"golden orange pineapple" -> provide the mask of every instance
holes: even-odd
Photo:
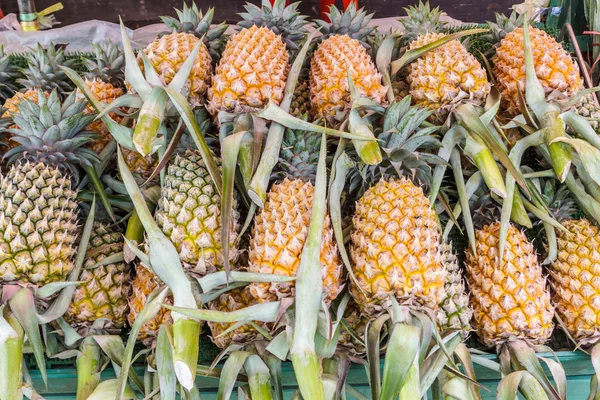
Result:
[[[476,105],[484,104],[491,87],[487,79],[486,71],[475,57],[457,40],[452,40],[444,45],[428,52],[423,55],[409,65],[406,80],[409,85],[409,91],[415,104],[436,111],[432,116],[433,121],[441,123],[445,121],[454,106],[463,102],[469,102]],[[407,32],[406,37],[410,39],[409,50],[422,47],[445,36],[440,30],[445,26],[440,20],[442,12],[437,8],[431,9],[428,2],[424,3],[420,2],[418,6],[406,7],[407,17],[401,20]]]
[[[361,42],[375,29],[366,27],[373,15],[367,15],[363,9],[357,10],[356,3],[351,3],[343,14],[332,5],[330,15],[331,23],[323,21],[316,21],[316,25],[322,29],[324,40],[320,43],[311,60],[310,69],[310,90],[312,113],[318,117],[335,117],[336,113],[347,111],[351,102],[347,76],[347,67],[350,72],[355,86],[360,95],[371,99],[378,103],[384,103],[387,89],[382,85],[381,76],[374,63]]]
[[[144,53],[159,76],[168,85],[187,59],[196,45],[203,40],[185,85],[188,95],[188,101],[195,107],[204,103],[206,91],[210,85],[212,70],[213,57],[217,58],[221,49],[224,31],[228,28],[224,23],[214,27],[210,27],[215,9],[210,8],[205,15],[193,4],[191,8],[184,4],[183,10],[176,10],[179,18],[165,17],[161,18],[173,32],[159,37],[153,41],[144,49]],[[137,59],[143,71],[143,62],[140,54]]]
[[[501,265],[498,265],[500,222],[493,222],[476,231],[476,255],[469,249],[466,255],[466,266],[468,283],[471,294],[471,301],[474,313],[473,326],[482,342],[490,347],[502,344],[514,339],[523,339],[533,344],[544,344],[552,334],[554,309],[550,299],[550,293],[546,285],[546,281],[532,244],[523,233],[513,225],[509,225],[504,254]]]
[[[280,156],[280,165],[286,177],[273,185],[268,194],[264,207],[255,218],[249,252],[249,272],[295,276],[297,272],[305,242],[307,239],[315,188],[311,182],[315,177],[319,154],[321,135],[286,129]],[[342,277],[343,267],[339,258],[330,218],[326,214],[321,249],[321,264],[324,298],[327,304],[336,298],[342,287]],[[258,302],[294,296],[294,282],[287,283],[253,283],[249,285],[249,292]]]
[[[600,295],[598,291],[600,283],[600,230],[587,219],[568,219],[560,222],[568,231],[557,230],[558,258],[551,264],[550,275],[550,280],[553,290],[553,300],[556,305],[557,311],[571,336],[577,341],[594,338],[600,333]]]
[[[213,114],[219,111],[226,111],[240,113],[259,109],[271,101],[277,104],[282,100],[289,66],[289,56],[284,43],[280,36],[267,28],[254,25],[239,32],[231,37],[225,48],[220,62],[215,71],[211,87],[208,92],[209,104],[209,109]]]
[[[570,97],[583,88],[579,69],[570,56],[555,39],[542,30],[533,27],[529,27],[535,69],[537,77],[547,95],[555,91],[565,96]],[[510,114],[515,115],[519,113],[519,107],[518,92],[524,93],[526,77],[524,61],[524,35],[523,28],[519,27],[508,33],[501,41],[492,60],[493,66],[493,73],[496,78],[497,84],[502,96],[502,105]]]
[[[98,79],[90,80],[86,79],[85,84],[91,92],[95,94],[101,102],[107,105],[111,103],[124,94],[123,90],[119,87],[116,87],[109,83]],[[99,137],[95,140],[91,141],[88,145],[90,149],[99,154],[113,138],[110,132],[102,120],[99,119],[92,122],[87,128],[89,130],[95,132]],[[117,122],[121,120],[120,116],[113,112],[110,113],[111,118]],[[88,105],[86,112],[89,113],[97,113],[93,106]]]
[[[350,253],[358,286],[351,285],[351,293],[363,312],[370,316],[375,316],[389,308],[390,296],[394,296],[399,302],[415,302],[431,309],[435,310],[445,297],[444,285],[446,278],[441,249],[441,237],[437,224],[436,215],[422,189],[406,178],[382,180],[367,190],[357,202],[353,220],[354,229],[351,235]]]
[[[248,3],[245,7],[247,12],[240,14],[243,20],[238,23],[238,31],[227,44],[212,79],[212,85],[208,92],[209,101],[208,108],[212,114],[222,111],[241,113],[251,112],[261,108],[271,101],[278,105],[281,101],[288,74],[290,57],[288,53],[297,51],[298,43],[305,35],[306,17],[297,12],[298,2],[285,7],[285,0],[276,0],[272,6],[269,1],[263,0],[260,6]]]

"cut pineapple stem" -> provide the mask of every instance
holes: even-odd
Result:
[[[94,338],[90,337],[85,337],[80,346],[76,361],[77,377],[77,389],[76,400],[86,400],[93,392],[100,382],[100,372],[101,364],[100,360],[102,352]]]
[[[23,400],[23,394],[21,390],[23,376],[22,372],[23,358],[23,353],[24,331],[14,315],[9,311],[4,319],[1,313],[4,309],[0,308],[0,400]]]
[[[193,388],[196,374],[196,369],[199,351],[199,341],[201,325],[199,321],[188,319],[178,319],[173,325],[174,346],[173,351],[173,360],[175,368],[175,372],[179,381],[188,391]]]

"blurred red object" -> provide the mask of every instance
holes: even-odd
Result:
[[[320,0],[320,4],[321,18],[325,20],[330,21],[329,20],[326,15],[326,14],[329,10],[330,6],[335,4],[335,0]],[[345,10],[351,2],[357,3],[356,4],[358,8],[358,1],[356,0],[342,0],[343,5]],[[275,1],[276,0],[270,0],[271,5],[273,5]],[[286,6],[289,5],[289,0],[286,0]]]
[[[0,19],[5,17],[4,16],[4,15],[2,10],[0,8]]]

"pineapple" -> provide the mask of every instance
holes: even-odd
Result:
[[[198,38],[203,40],[210,54],[213,64],[219,59],[227,41],[227,37],[226,33],[228,25],[224,22],[216,26],[211,26],[212,20],[214,13],[214,8],[211,8],[204,14],[199,10],[193,1],[190,8],[185,2],[182,10],[175,9],[178,18],[166,16],[161,17],[161,21],[173,32],[193,34]]]
[[[168,168],[155,216],[158,225],[175,246],[179,254],[181,262],[185,268],[202,276],[221,269],[224,264],[223,256],[221,252],[221,199],[198,151],[189,151],[182,155],[178,155]],[[230,260],[234,262],[238,254],[236,247],[239,214],[234,203],[232,223],[230,231]]]
[[[65,315],[65,319],[72,325],[91,326],[96,319],[104,318],[109,321],[105,328],[112,328],[121,329],[125,324],[128,311],[128,300],[130,288],[130,275],[129,266],[123,261],[93,267],[107,258],[123,251],[123,241],[121,233],[107,224],[95,222],[82,271],[78,280],[85,282],[76,288],[70,305]]]
[[[184,154],[176,156],[174,161],[169,165],[164,184],[155,214],[157,224],[178,250],[183,267],[194,275],[203,276],[208,273],[223,269],[224,261],[221,251],[221,224],[220,209],[221,199],[198,151],[188,151]],[[148,297],[162,283],[154,273],[141,263],[136,268],[136,276],[132,283],[132,295],[129,300],[130,310],[128,317],[131,324],[145,305]],[[170,311],[161,310],[158,315],[143,325],[138,338],[149,344],[155,340],[160,324],[171,321]],[[238,255],[236,247],[239,217],[234,204],[232,223],[230,231],[230,261],[235,261]]]
[[[226,330],[232,327],[236,323],[222,324],[224,323],[207,322],[212,334],[211,341],[221,349],[227,349],[231,344],[246,345],[258,340],[262,340],[265,338],[251,324],[245,324],[231,331],[225,333]],[[222,295],[217,299],[208,304],[209,309],[214,311],[227,312],[238,310],[251,305],[256,304],[256,301],[249,292],[248,287],[235,289]],[[269,327],[264,323],[259,323],[260,327],[268,331]]]
[[[1,118],[9,118],[14,116],[18,111],[20,103],[25,99],[30,100],[37,104],[40,93],[47,98],[51,90],[57,89],[59,93],[70,92],[72,89],[69,83],[69,79],[59,66],[72,67],[73,61],[65,59],[63,49],[54,46],[51,42],[49,46],[46,50],[39,44],[36,48],[25,54],[27,67],[21,71],[26,77],[16,80],[24,88],[7,99],[4,105],[4,112]],[[15,142],[8,142],[9,147],[14,147]],[[14,125],[10,128],[17,128]],[[38,89],[42,89],[41,93]]]
[[[385,152],[383,162],[379,166],[360,165],[350,175],[350,187],[359,187],[353,219],[353,230],[350,236],[350,254],[356,279],[350,287],[350,293],[366,317],[373,318],[389,309],[391,295],[401,303],[419,304],[435,311],[446,296],[444,286],[446,279],[441,240],[436,214],[419,183],[428,184],[431,180],[431,159],[421,150],[440,142],[429,133],[421,131],[419,127],[431,116],[432,111],[410,106],[411,96],[389,106],[383,126],[389,126],[387,131],[376,132],[376,136]],[[420,144],[416,149],[412,144],[418,136]]]
[[[94,154],[82,148],[92,135],[83,130],[93,119],[93,115],[84,115],[85,102],[79,101],[72,94],[62,104],[55,89],[47,99],[40,90],[37,103],[22,100],[13,119],[18,128],[12,132],[20,144],[8,152],[10,170],[2,176],[0,183],[0,230],[2,239],[0,245],[0,283],[16,282],[41,286],[54,282],[65,280],[74,266],[74,256],[78,230],[77,195],[74,189],[79,177],[77,164],[91,165],[97,161]],[[30,122],[35,120],[39,122],[34,127]],[[60,131],[60,135],[48,133]]]
[[[147,299],[154,290],[164,285],[154,273],[143,264],[139,263],[135,268],[135,276],[131,283],[131,294],[128,301],[129,311],[127,315],[127,321],[131,327],[139,314],[147,303]],[[142,325],[138,334],[138,338],[147,346],[154,345],[161,324],[169,325],[173,323],[170,310],[162,307],[153,318],[147,321]],[[173,305],[173,300],[172,296],[167,296],[164,304]]]
[[[435,110],[431,120],[440,123],[445,121],[455,105],[466,101],[476,105],[483,105],[491,88],[486,72],[477,59],[456,39],[444,45],[426,53],[408,66],[408,73],[406,79],[409,85],[409,91],[415,104]],[[441,13],[438,9],[430,9],[429,3],[420,3],[419,6],[406,8],[407,17],[401,21],[408,32],[408,38],[414,38],[407,47],[410,50],[422,47],[444,37],[439,31],[442,27],[439,20]],[[420,23],[424,19],[429,23]]]
[[[437,313],[438,328],[442,331],[449,329],[459,329],[464,338],[470,330],[470,323],[473,312],[470,306],[469,297],[465,290],[465,286],[458,258],[454,252],[450,243],[444,242],[442,246],[443,260],[448,276],[445,285],[446,296],[441,303]]]
[[[315,51],[310,64],[310,91],[312,112],[317,117],[335,117],[337,113],[347,111],[351,102],[347,76],[347,67],[350,72],[357,90],[360,96],[367,97],[378,103],[384,103],[387,90],[382,84],[381,76],[366,49],[365,39],[376,27],[366,27],[373,15],[367,15],[363,9],[357,10],[356,3],[351,3],[343,14],[335,6],[331,6],[329,16],[332,22],[317,21],[316,25],[323,30],[323,40]]]
[[[547,179],[541,191],[555,219],[559,221],[566,230],[556,230],[556,259],[552,260],[549,266],[549,280],[552,290],[552,300],[566,330],[579,345],[589,342],[595,343],[600,329],[600,305],[596,289],[596,282],[600,278],[599,259],[597,251],[600,240],[600,229],[586,218],[576,218],[579,211],[577,205],[570,195],[569,189],[564,186],[557,186],[553,180]]]
[[[578,342],[597,338],[600,331],[600,299],[596,290],[597,282],[600,278],[600,264],[597,250],[600,246],[600,230],[587,219],[567,219],[560,222],[568,231],[557,230],[558,258],[551,264],[550,273],[550,283],[553,290],[553,300],[557,310],[569,334]]]
[[[441,236],[438,229],[436,215],[422,189],[405,177],[398,179],[383,179],[366,191],[357,202],[353,220],[354,230],[351,235],[350,253],[358,286],[351,286],[351,294],[366,315],[375,317],[389,307],[389,297],[393,296],[400,301],[414,301],[435,311],[446,296],[444,286],[446,277],[441,250]]]
[[[220,25],[213,29],[210,27],[214,11],[212,9],[204,15],[204,17],[194,4],[192,8],[185,6],[183,11],[177,10],[180,20],[177,21],[169,17],[162,17],[163,21],[171,28],[172,32],[156,39],[144,49],[144,53],[153,67],[165,84],[169,84],[191,53],[204,34],[205,39],[201,44],[200,49],[186,83],[186,87],[188,95],[188,100],[194,107],[203,104],[206,92],[210,84],[212,69],[212,57],[207,44],[209,39],[213,41],[213,46],[220,46],[219,41],[227,26]],[[143,71],[143,62],[140,54],[138,61]],[[193,29],[193,33],[189,32]]]
[[[208,92],[208,109],[215,116],[220,110],[235,113],[253,112],[263,107],[270,101],[279,104],[283,98],[289,67],[290,57],[286,48],[294,51],[297,47],[297,41],[301,39],[306,31],[303,27],[305,20],[296,10],[298,3],[285,7],[284,0],[276,0],[273,7],[268,0],[263,0],[261,9],[249,4],[246,8],[248,12],[240,15],[245,19],[238,24],[240,29],[228,42],[213,76],[212,84]]]
[[[555,91],[567,97],[571,97],[583,88],[582,80],[577,66],[569,55],[558,42],[545,32],[533,27],[529,27],[529,31],[533,53],[534,66],[538,80],[547,95]],[[524,94],[526,77],[524,62],[524,36],[523,27],[510,31],[500,42],[492,59],[494,75],[502,97],[502,107],[511,115],[519,114],[519,91]]]
[[[473,326],[482,342],[486,345],[492,347],[514,340],[521,339],[533,344],[544,344],[552,334],[554,310],[542,271],[532,244],[522,232],[512,225],[508,227],[505,251],[501,265],[498,265],[498,252],[500,228],[499,221],[484,226],[476,231],[476,253],[469,249],[466,255],[466,265],[468,284],[471,293],[472,305],[474,312]]]
[[[280,165],[285,178],[274,184],[268,194],[264,207],[256,217],[250,242],[248,272],[295,276],[300,262],[304,244],[307,238],[312,209],[314,190],[313,182],[316,174],[321,138],[319,134],[310,133],[286,129],[280,155]],[[323,290],[325,301],[329,303],[336,298],[342,287],[342,275],[343,267],[339,259],[330,218],[326,214],[321,249],[321,266],[323,282]],[[294,282],[287,283],[253,283],[249,285],[250,294],[259,302],[294,296]]]
[[[124,56],[117,46],[110,41],[100,44],[93,44],[95,60],[86,59],[86,65],[89,71],[86,75],[85,79],[85,83],[87,87],[103,104],[108,105],[124,94],[122,87],[124,80]],[[112,135],[101,120],[96,120],[87,128],[91,131],[96,132],[99,138],[89,143],[90,149],[99,154],[112,139]],[[120,122],[121,118],[115,112],[109,114],[116,122]],[[87,110],[90,113],[95,113],[95,109],[92,105],[88,105]]]

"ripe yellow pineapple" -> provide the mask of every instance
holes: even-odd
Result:
[[[363,9],[357,10],[356,3],[351,3],[343,14],[333,6],[329,15],[332,23],[317,20],[316,25],[322,29],[324,39],[319,45],[312,58],[310,66],[310,90],[312,113],[318,117],[335,117],[336,113],[346,111],[349,107],[351,102],[347,76],[347,67],[351,73],[354,83],[359,94],[380,103],[384,102],[387,89],[382,85],[381,76],[374,63],[361,42],[375,29],[366,27],[373,15],[367,15]]]
[[[353,220],[354,230],[351,235],[350,253],[353,263],[354,273],[360,288],[351,285],[351,293],[363,312],[373,317],[388,308],[391,295],[401,302],[407,301],[416,302],[433,310],[437,309],[445,296],[444,284],[446,279],[441,250],[441,237],[437,224],[436,215],[422,189],[406,178],[382,180],[366,191],[357,203]]]
[[[391,104],[384,117],[384,125],[390,127],[385,131],[376,131],[381,148],[386,149],[382,163],[377,166],[359,165],[351,171],[349,186],[359,188],[352,223],[353,229],[350,235],[350,254],[356,279],[350,286],[350,293],[364,314],[371,319],[389,310],[391,295],[401,303],[418,304],[435,311],[445,297],[446,270],[443,261],[441,236],[438,226],[436,213],[420,185],[431,183],[431,166],[428,158],[412,145],[421,125],[430,117],[432,111],[410,106],[411,98],[406,96],[401,102]],[[429,132],[429,137],[419,136],[425,142],[436,143],[437,139]],[[397,137],[396,131],[403,131],[402,138]],[[392,161],[387,154],[397,154]]]
[[[249,272],[295,276],[297,272],[308,231],[312,210],[314,187],[311,182],[315,177],[319,154],[321,135],[286,129],[280,156],[280,164],[286,177],[273,185],[267,196],[265,206],[255,218],[249,252]],[[342,277],[343,267],[339,259],[337,246],[334,238],[330,218],[326,215],[321,248],[321,265],[324,297],[327,304],[336,298],[342,287]],[[294,296],[294,282],[287,283],[253,283],[249,285],[249,292],[258,302]]]
[[[191,8],[184,4],[183,11],[177,9],[179,20],[169,17],[162,17],[163,21],[168,25],[172,32],[156,39],[144,49],[144,53],[165,84],[169,84],[182,65],[190,55],[194,47],[204,38],[198,54],[188,77],[186,84],[188,95],[188,101],[194,106],[198,106],[204,103],[205,94],[210,84],[212,69],[212,58],[211,53],[216,56],[220,49],[221,43],[220,39],[228,26],[222,24],[211,29],[211,24],[214,10],[210,9],[204,16],[194,3]],[[143,69],[142,56],[138,56],[139,66]]]
[[[221,110],[240,113],[258,109],[272,101],[278,104],[282,99],[289,66],[289,57],[283,41],[280,36],[267,28],[254,25],[235,34],[227,44],[223,53],[222,58],[215,71],[211,87],[208,92],[209,102],[209,109],[213,114]]]
[[[455,105],[465,101],[477,105],[484,104],[491,87],[488,81],[486,72],[477,59],[456,39],[444,45],[426,53],[408,66],[408,73],[406,79],[410,87],[409,91],[415,104],[435,110],[432,119],[437,122],[444,122]],[[428,2],[420,4],[406,9],[407,17],[401,21],[408,32],[408,37],[413,39],[408,46],[410,50],[424,46],[445,36],[438,31],[443,27],[439,20],[441,13],[437,8],[431,10]]]
[[[91,92],[95,94],[102,103],[109,104],[124,94],[123,90],[99,79],[90,80],[86,79],[85,84]],[[89,148],[95,152],[100,153],[108,143],[112,140],[112,136],[110,132],[102,121],[99,119],[93,122],[86,128],[96,133],[99,137],[88,144]],[[122,119],[114,112],[109,115],[116,121],[118,122]],[[96,113],[95,109],[89,104],[86,110],[89,113]]]
[[[547,95],[555,91],[570,97],[583,88],[579,69],[570,56],[557,41],[545,32],[533,27],[529,27],[535,70],[538,79]],[[509,32],[501,41],[492,60],[494,65],[493,73],[496,78],[497,84],[502,96],[503,106],[511,115],[519,114],[519,107],[518,92],[524,93],[526,77],[524,62],[524,33],[522,27]]]
[[[556,305],[557,311],[571,336],[577,341],[596,337],[600,331],[600,296],[597,289],[600,278],[600,258],[598,254],[598,248],[600,248],[600,230],[587,219],[568,219],[560,222],[568,231],[557,230],[558,259],[552,263],[550,271],[550,282],[553,289],[553,300]]]
[[[482,342],[488,346],[496,346],[515,339],[523,339],[533,344],[544,344],[552,334],[554,309],[550,299],[550,293],[546,286],[546,281],[532,244],[522,232],[512,225],[509,226],[505,250],[501,265],[498,265],[498,254],[500,222],[493,222],[476,231],[476,255],[469,249],[466,255],[466,267],[469,288],[471,292],[471,301],[474,312],[473,326]]]
[[[262,1],[261,8],[251,4],[245,6],[247,12],[240,15],[245,19],[238,23],[239,32],[232,36],[226,46],[212,79],[212,84],[208,92],[208,109],[213,114],[223,111],[238,113],[251,112],[261,108],[271,101],[278,105],[281,101],[288,74],[290,57],[288,53],[297,50],[297,42],[304,37],[306,20],[297,10],[298,2],[285,7],[285,0],[276,0],[272,6],[269,1]]]

